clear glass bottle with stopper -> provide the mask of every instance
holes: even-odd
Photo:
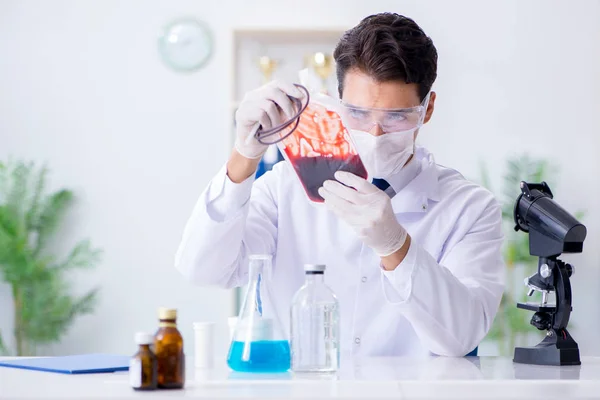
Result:
[[[284,332],[273,303],[270,289],[271,255],[251,255],[249,259],[249,282],[245,296],[232,337],[228,358],[228,365],[232,370],[240,372],[252,372],[273,373],[289,371],[290,366],[290,352],[288,336]]]
[[[317,264],[308,264],[304,266],[305,274],[305,283],[295,294],[292,301],[290,325],[291,323],[291,337],[292,371],[297,372],[335,373],[338,369],[340,355],[339,324],[339,308],[338,301],[334,293],[324,282],[325,265]]]

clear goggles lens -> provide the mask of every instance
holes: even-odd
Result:
[[[404,109],[389,109],[363,108],[350,105],[343,103],[341,109],[343,121],[347,128],[369,132],[377,123],[385,133],[407,131],[419,128],[423,123],[426,113],[429,95],[427,95],[422,104],[418,106]]]

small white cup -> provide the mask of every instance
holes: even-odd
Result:
[[[214,348],[215,344],[214,335],[215,322],[193,322],[194,332],[194,363],[196,368],[213,368],[214,358]]]
[[[228,317],[228,325],[230,337],[230,341],[232,341],[237,324],[238,320],[238,316]]]

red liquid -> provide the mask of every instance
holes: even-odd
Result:
[[[319,156],[315,157],[298,157],[290,160],[308,196],[312,201],[321,203],[325,200],[318,194],[318,190],[326,180],[335,180],[334,173],[340,170],[347,171],[366,179],[367,173],[360,159],[357,155],[349,155],[344,158]]]
[[[335,172],[340,170],[347,171],[366,179],[367,172],[351,142],[346,129],[343,125],[340,117],[337,113],[317,104],[309,104],[305,111],[301,114],[297,129],[283,141],[285,153],[296,172],[308,196],[312,201],[321,203],[325,200],[318,194],[318,190],[326,180],[335,180],[334,176]]]

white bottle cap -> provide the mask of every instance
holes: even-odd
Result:
[[[154,341],[154,337],[152,334],[145,332],[137,332],[135,335],[135,343],[139,345],[148,345],[153,343]]]

